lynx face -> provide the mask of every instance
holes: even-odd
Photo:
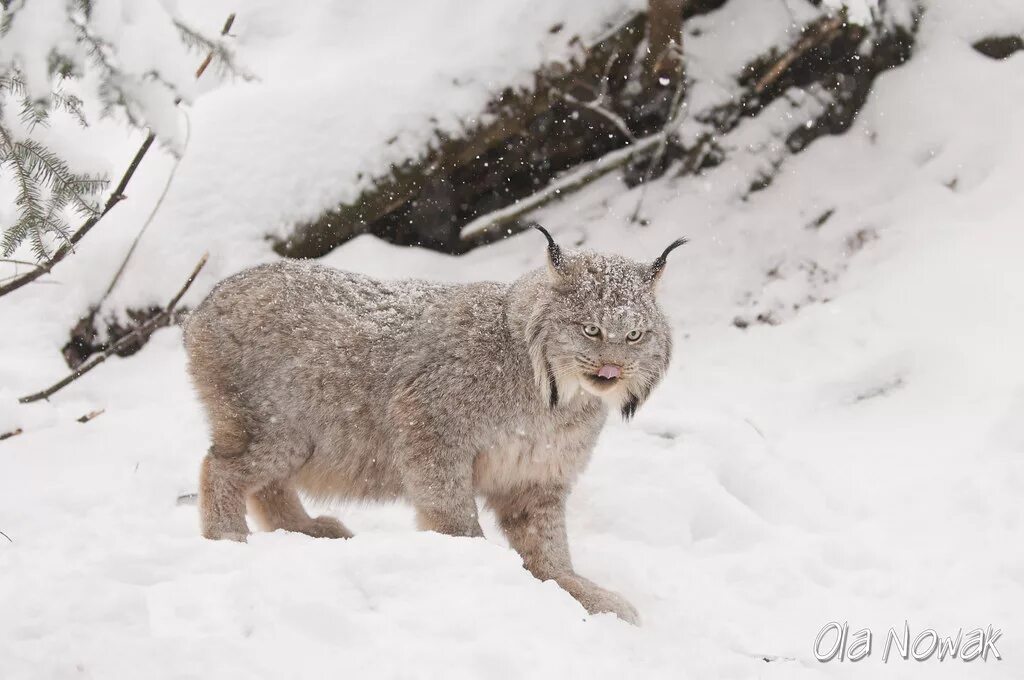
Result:
[[[578,388],[602,399],[629,420],[663,376],[668,367],[672,346],[669,326],[655,299],[655,288],[668,251],[652,263],[640,263],[620,256],[589,253],[564,253],[549,240],[549,285],[537,306],[528,340],[539,384],[554,407],[560,397],[571,398]]]

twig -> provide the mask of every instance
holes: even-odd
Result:
[[[844,18],[840,15],[827,18],[811,26],[809,31],[768,70],[756,83],[753,89],[755,94],[760,95],[772,85],[802,56],[811,49],[831,38],[845,22]]]
[[[211,50],[195,72],[195,78],[197,79],[201,77],[212,61],[215,55],[215,51]],[[227,35],[235,19],[236,15],[235,13],[231,13],[228,17],[222,29],[221,34],[223,36]]]
[[[190,140],[191,130],[190,120],[186,111],[182,109],[186,127],[186,133],[181,155],[177,155],[164,187],[157,201],[134,239],[115,274],[95,307],[97,310],[109,296],[125,270],[143,235],[153,220],[168,193],[181,161],[187,149]],[[208,55],[198,68],[195,74],[196,80],[201,77],[214,57],[214,52],[210,51]],[[236,13],[231,13],[227,18],[221,32],[222,37],[227,35],[236,17]]]
[[[108,198],[101,212],[88,218],[79,229],[72,234],[68,241],[54,252],[47,262],[7,283],[0,286],[0,296],[5,295],[37,279],[47,273],[70,253],[75,245],[115,206],[125,198],[124,191],[139,165],[155,139],[154,133],[150,132],[145,139],[132,160],[117,186]]]
[[[40,266],[36,263],[22,260],[12,259],[0,259],[0,263],[20,265],[30,266],[36,268]]]
[[[136,327],[133,331],[119,339],[101,354],[83,364],[66,377],[42,391],[19,398],[19,403],[28,403],[48,398],[53,394],[102,363],[108,358],[140,337],[170,323],[175,308],[207,261],[209,254],[204,254],[182,287],[161,312],[146,322]]]
[[[82,423],[86,423],[97,417],[105,412],[105,409],[97,409],[99,410],[94,410],[84,415],[77,418],[77,422]]]
[[[685,110],[681,103],[685,90],[685,78],[680,77],[677,83],[676,88],[670,108],[670,114],[663,127],[656,136],[660,137],[659,143],[645,173],[636,207],[630,218],[631,224],[639,221],[641,211],[649,185],[657,168],[660,164],[666,150],[670,135],[679,128]]]
[[[583,101],[570,94],[555,89],[551,91],[568,103],[589,109],[609,120],[630,142],[634,142],[636,138],[623,119],[605,105],[610,87],[610,72],[619,56],[619,51],[615,50],[610,56],[606,64],[601,78],[599,82],[599,88],[593,99],[589,101]]]
[[[0,433],[0,441],[22,434],[23,432],[22,428],[19,427],[9,432]]]
[[[570,94],[556,90],[552,90],[566,102],[595,112],[608,120],[631,142],[635,141],[635,136],[621,117],[609,109],[602,106],[601,97],[596,98],[590,101],[583,101]]]
[[[0,531],[0,536],[2,536],[8,540],[9,542],[13,544],[14,542],[7,534],[2,531]]]
[[[180,506],[184,506],[195,505],[198,503],[198,493],[188,493],[179,495],[176,499],[176,505]]]
[[[708,153],[712,147],[712,144],[710,135],[704,134],[699,137],[696,145],[691,149],[676,176],[684,176],[694,174],[706,158]]]
[[[133,240],[120,265],[102,296],[96,304],[95,309],[99,308],[111,293],[125,270],[143,235],[155,217],[169,191],[178,168],[190,141],[191,128],[187,112],[183,108],[182,111],[186,125],[186,134],[182,154],[175,157],[173,165],[161,193],[142,226]]]

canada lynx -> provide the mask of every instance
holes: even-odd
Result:
[[[475,497],[481,496],[494,511],[508,539],[537,579],[553,579],[592,613],[609,612],[636,623],[637,612],[627,601],[574,573],[565,528],[565,498],[587,462],[611,407],[629,419],[666,372],[672,347],[669,328],[653,292],[669,252],[686,240],[675,241],[652,263],[640,263],[615,255],[563,252],[543,228],[548,242],[548,267],[530,272],[511,284],[487,283],[449,285],[416,281],[385,282],[307,262],[283,261],[250,269],[222,281],[186,321],[184,338],[192,377],[211,425],[212,443],[201,469],[200,511],[203,536],[215,539],[247,539],[246,504],[262,528],[295,531],[319,537],[351,537],[349,530],[334,517],[309,517],[296,490],[317,498],[408,499],[416,509],[419,527],[452,535],[481,536]]]

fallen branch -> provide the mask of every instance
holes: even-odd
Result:
[[[97,409],[99,410],[94,410],[76,419],[80,423],[86,423],[97,417],[105,412],[105,409]]]
[[[102,363],[112,355],[132,341],[154,331],[159,328],[170,324],[175,308],[207,261],[209,254],[204,254],[182,287],[170,301],[161,313],[144,323],[139,325],[130,333],[120,339],[101,354],[83,364],[70,374],[53,385],[39,392],[19,398],[19,403],[29,403],[43,399],[47,399],[53,394]]]
[[[653,149],[652,167],[661,161],[670,136],[679,126],[685,113],[685,108],[682,104],[685,85],[681,80],[677,85],[672,104],[672,115],[659,131],[649,136],[633,140],[629,146],[613,151],[598,159],[581,165],[556,180],[543,189],[511,205],[484,215],[466,225],[459,233],[463,244],[479,245],[513,233],[510,226],[526,214],[547,204],[594,181],[629,162],[639,155]],[[643,200],[642,195],[637,207],[638,213]],[[525,229],[529,225],[521,225],[517,231]]]
[[[118,184],[107,200],[101,212],[88,218],[82,226],[70,236],[67,242],[58,248],[46,263],[39,265],[31,271],[17,277],[8,283],[0,285],[0,296],[10,293],[48,273],[73,250],[74,246],[115,206],[125,198],[124,191],[139,165],[155,139],[155,135],[150,132],[138,150]]]
[[[553,88],[552,92],[568,103],[591,110],[612,123],[621,134],[631,142],[635,141],[635,135],[622,118],[607,106],[609,94],[611,71],[615,63],[620,58],[619,50],[614,50],[606,63],[604,72],[599,83],[599,88],[592,100],[584,101],[568,93]]]
[[[468,224],[462,229],[460,237],[464,243],[473,243],[477,245],[497,239],[502,231],[524,215],[590,183],[626,164],[636,156],[656,147],[661,142],[662,136],[660,132],[640,139],[629,146],[613,151],[598,159],[584,164],[570,171],[540,191],[507,207],[484,215]]]
[[[756,83],[753,89],[755,94],[760,95],[772,85],[801,57],[811,49],[826,42],[837,34],[840,28],[845,24],[845,20],[840,15],[826,18],[820,22],[811,26],[809,31],[768,70]]]
[[[635,136],[626,124],[622,117],[605,107],[599,97],[589,101],[584,101],[577,98],[572,95],[556,90],[551,90],[566,102],[592,111],[610,121],[623,136],[630,141],[635,141]]]
[[[23,430],[20,427],[8,432],[0,433],[0,441],[22,434]]]

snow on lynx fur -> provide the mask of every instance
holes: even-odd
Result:
[[[673,242],[654,263],[639,263],[620,256],[584,252],[564,253],[543,228],[548,242],[548,266],[528,273],[509,285],[494,283],[449,285],[419,281],[381,281],[307,262],[283,261],[250,269],[222,281],[187,319],[184,336],[190,372],[209,420],[213,442],[201,468],[200,509],[202,534],[210,539],[247,539],[246,504],[263,529],[296,531],[319,537],[351,537],[349,530],[334,517],[310,518],[300,502],[298,490],[316,498],[407,499],[415,508],[420,528],[461,536],[482,536],[475,498],[480,495],[495,512],[508,539],[537,579],[553,579],[591,612],[613,612],[627,621],[638,622],[637,611],[625,600],[573,572],[565,527],[565,499],[587,462],[610,408],[629,419],[666,372],[672,347],[669,327],[655,299],[655,286],[669,252],[685,240]]]

